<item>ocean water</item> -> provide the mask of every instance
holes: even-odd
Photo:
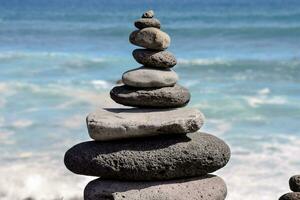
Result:
[[[180,77],[180,83],[189,88],[192,94],[192,99],[189,106],[199,108],[207,117],[206,123],[202,130],[222,138],[231,146],[232,158],[227,166],[215,173],[225,179],[228,186],[228,200],[235,200],[272,200],[289,191],[288,184],[289,177],[300,172],[300,2],[296,0],[255,0],[251,1],[235,0],[206,1],[168,0],[164,1],[130,0],[119,1],[43,0],[0,0],[0,178],[0,200],[19,200],[29,198],[40,200],[62,199],[67,200],[82,199],[83,187],[94,178],[74,175],[64,167],[63,160],[64,152],[73,145],[82,141],[89,140],[85,123],[85,116],[95,109],[101,107],[118,106],[109,99],[109,91],[124,71],[139,66],[132,57],[131,53],[136,47],[128,43],[128,36],[134,28],[133,23],[146,9],[154,9],[162,24],[162,29],[170,34],[172,41],[169,50],[175,54],[178,59],[178,65],[174,68]]]

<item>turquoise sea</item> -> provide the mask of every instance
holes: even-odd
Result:
[[[200,109],[207,118],[203,131],[211,133],[225,140],[231,147],[232,157],[228,165],[217,173],[228,183],[228,200],[272,200],[289,191],[288,184],[289,177],[300,172],[300,0],[254,0],[250,1],[236,0],[157,0],[125,0],[121,1],[87,0],[0,0],[0,172],[0,200],[20,200],[30,197],[37,200],[71,199],[81,199],[84,186],[93,178],[74,175],[65,168],[63,162],[64,152],[73,145],[82,141],[89,140],[85,123],[85,116],[98,107],[118,106],[109,99],[109,91],[125,70],[140,66],[132,58],[131,51],[136,48],[128,42],[129,33],[134,30],[133,22],[146,10],[153,8],[162,24],[162,29],[170,35],[172,40],[169,50],[175,54],[179,63],[174,69],[180,75],[180,83],[189,88],[192,94],[190,106]]]

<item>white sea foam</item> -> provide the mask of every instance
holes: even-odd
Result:
[[[23,60],[28,59],[37,60],[46,59],[50,59],[61,62],[62,67],[79,68],[83,68],[103,63],[103,62],[107,61],[108,58],[99,57],[95,57],[84,54],[69,53],[61,52],[28,52],[9,51],[5,52],[0,52],[0,61],[8,61]],[[58,67],[55,65],[53,65],[53,67]]]
[[[0,97],[0,108],[3,108],[6,104],[7,103],[6,99],[5,99],[2,97]]]
[[[79,102],[84,102],[88,103],[93,106],[102,106],[100,107],[110,106],[115,107],[117,104],[112,101],[107,93],[100,93],[96,91],[93,91],[81,89],[77,89],[72,87],[71,88],[63,87],[65,88],[60,88],[59,91],[63,92],[64,96],[72,97],[70,99],[70,100],[64,102],[56,106],[56,108],[65,109],[63,108],[69,107]]]
[[[2,127],[3,126],[5,122],[5,118],[2,116],[0,116],[0,127]]]
[[[20,56],[20,54],[15,52],[3,52],[1,53],[0,54],[0,60],[3,61],[13,59],[19,58]]]
[[[220,65],[229,65],[230,63],[229,61],[221,58],[210,58],[204,59],[206,58],[200,59],[201,58],[191,59],[183,59],[179,58],[178,60],[178,64],[187,65],[217,65],[215,64]]]
[[[32,92],[40,92],[41,90],[41,86],[35,85],[36,84],[25,83],[13,81],[11,82],[0,82],[0,93],[4,96],[11,96],[15,94],[19,91],[26,89],[30,90]]]
[[[1,130],[0,128],[0,144],[4,144],[9,145],[15,144],[15,142],[13,138],[14,132],[10,130]]]
[[[31,152],[27,151],[26,153],[26,151],[24,152],[18,153],[17,157],[20,158],[29,158],[33,156],[33,152]]]
[[[93,86],[97,89],[107,89],[111,87],[112,87],[112,83],[111,85],[109,82],[102,80],[92,80],[91,82]]]
[[[8,85],[4,82],[0,82],[0,93],[2,93],[7,92],[9,88],[8,89]]]
[[[271,92],[269,88],[264,88],[259,90],[258,90],[256,95],[252,96],[250,96],[244,97],[244,98],[249,105],[254,108],[259,106],[262,105],[281,105],[287,103],[287,101],[285,97],[281,96],[270,96]]]
[[[85,120],[85,115],[75,115],[71,117],[66,119],[67,120],[63,121],[63,126],[66,128],[73,129],[77,129],[84,126]]]
[[[109,97],[108,93],[104,93],[94,90],[89,90],[82,88],[75,87],[71,85],[65,84],[50,84],[45,86],[28,83],[16,82],[9,82],[5,83],[0,83],[0,93],[2,94],[0,97],[0,107],[7,103],[6,98],[13,95],[26,90],[27,93],[40,94],[45,94],[49,96],[61,96],[70,97],[70,99],[63,102],[55,106],[55,108],[60,109],[64,109],[73,105],[80,102],[85,102],[90,104],[94,106],[111,106],[115,107],[117,105]],[[95,80],[89,83],[94,85],[95,89],[99,90],[100,89],[107,90],[111,86],[108,82],[100,80]],[[27,108],[30,109],[35,109],[33,108]]]
[[[10,139],[8,138],[14,134],[14,132],[12,131],[8,131],[0,130],[0,142],[5,142],[5,140]]]
[[[11,125],[16,128],[25,128],[30,127],[33,123],[33,121],[26,119],[19,119],[15,121],[10,124]]]
[[[260,90],[259,89],[257,93],[260,95],[266,95],[271,93],[269,92],[271,92],[269,88],[264,88]]]
[[[30,58],[42,57],[52,57],[60,55],[60,56],[65,55],[67,55],[63,53],[59,53],[43,52],[37,52],[39,53],[33,52],[20,52],[12,51],[8,51],[6,52],[1,52],[0,55],[0,60],[2,61],[6,61],[18,59]]]
[[[209,132],[213,133],[217,135],[221,135],[226,133],[230,131],[232,126],[232,125],[229,121],[218,119],[207,119],[207,123],[205,124],[209,127],[205,127],[208,128],[208,132]]]
[[[267,105],[265,104],[276,105],[281,105],[287,103],[286,98],[277,96],[273,97],[269,97],[271,98],[263,97],[247,97],[246,100],[251,107],[257,107],[261,105]]]
[[[284,134],[275,136],[266,142],[265,138],[255,135],[255,140],[259,142],[251,144],[252,149],[238,145],[231,145],[232,155],[230,163],[223,169],[216,173],[222,176],[228,184],[228,200],[242,199],[249,200],[257,199],[266,200],[277,199],[282,194],[289,191],[287,182],[290,175],[298,173],[300,163],[295,159],[295,155],[299,155],[300,138],[296,136],[290,136]],[[7,200],[17,200],[29,197],[48,200],[59,199],[70,200],[74,198],[82,199],[82,192],[84,187],[91,178],[75,175],[69,172],[64,168],[62,159],[61,157],[59,162],[53,162],[58,158],[53,158],[50,153],[44,156],[51,159],[46,161],[40,158],[37,158],[34,152],[30,150],[26,150],[13,156],[6,152],[4,157],[15,156],[16,160],[12,159],[7,163],[1,160],[0,173],[1,178],[0,183],[0,199]],[[54,106],[56,108],[65,109],[82,102],[90,104],[91,107],[106,106],[113,107],[118,105],[111,101],[107,93],[99,93],[99,91],[92,89],[90,90],[78,88],[69,85],[55,84],[45,86],[23,83],[2,83],[0,86],[0,92],[5,97],[19,92],[25,89],[34,94],[46,94],[50,96],[57,96],[70,97],[65,101]],[[274,96],[272,92],[269,88],[261,88],[252,96],[245,97],[244,100],[252,107],[257,107],[266,104],[281,104],[287,100],[283,97],[281,102],[277,100],[278,96]],[[230,130],[234,129],[234,123],[229,119],[207,119],[208,126],[204,127],[210,131],[208,131],[221,137],[230,135]],[[85,116],[76,115],[62,122],[61,126],[72,129],[76,129],[82,126]],[[14,131],[0,130],[0,144],[14,144]],[[23,119],[18,119],[14,127],[28,127],[32,125],[33,121],[27,121]],[[211,102],[205,102],[199,106],[211,109]],[[262,116],[250,116],[249,120],[254,120],[261,121]],[[70,138],[65,146],[70,146],[75,144],[74,139]],[[0,120],[0,124],[7,123],[3,116]],[[105,83],[96,82],[101,89]],[[36,108],[27,108],[28,112]],[[236,107],[242,106],[240,104],[234,105]]]
[[[4,82],[0,82],[0,108],[4,107],[7,103],[6,97],[7,98],[9,96],[13,95],[15,92],[12,90],[11,89],[10,85],[8,83]]]
[[[104,62],[106,60],[103,58],[94,58],[90,57],[76,56],[72,56],[75,58],[71,60],[69,58],[64,64],[63,62],[63,66],[73,68],[85,68],[85,67],[94,65],[99,64]]]
[[[299,165],[300,163],[295,156],[300,154],[300,138],[296,136],[289,136],[284,134],[278,137],[276,136],[270,141],[263,142],[259,144],[253,144],[251,149],[240,146],[231,146],[232,156],[230,163],[223,169],[216,173],[220,175],[226,180],[228,188],[228,199],[231,200],[239,200],[237,199],[251,200],[255,199],[266,200],[278,199],[281,195],[290,191],[288,187],[288,181],[289,177],[295,174],[299,174]],[[262,150],[255,150],[256,147]],[[285,141],[281,141],[283,137]]]
[[[93,178],[80,176],[77,176],[69,172],[64,168],[62,163],[57,163],[47,160],[35,160],[29,159],[32,155],[28,153],[20,156],[21,161],[16,162],[12,165],[1,165],[0,170],[1,177],[0,182],[0,199],[5,200],[21,200],[30,197],[37,200],[48,200],[63,199],[65,200],[82,199],[84,186]]]
[[[244,80],[248,80],[246,79],[250,76],[248,76],[243,73],[237,73],[235,74],[234,74],[232,78],[235,80],[239,81]]]
[[[251,149],[241,146],[231,145],[232,155],[230,162],[227,166],[216,173],[222,177],[226,182],[228,187],[228,200],[236,200],[240,199],[249,200],[257,199],[266,200],[278,199],[279,196],[289,191],[288,184],[288,179],[291,175],[299,173],[299,162],[294,155],[300,155],[300,138],[296,136],[290,136],[285,134],[269,138],[269,141],[253,144]],[[49,155],[43,155],[35,157],[32,152],[24,152],[17,155],[18,160],[10,162],[8,167],[4,162],[0,167],[0,189],[1,199],[5,200],[9,200],[13,199],[17,200],[29,197],[48,200],[59,199],[70,200],[74,198],[82,199],[82,193],[85,186],[88,182],[94,178],[75,175],[67,171],[62,161],[58,163],[53,160],[48,160]],[[263,140],[263,137],[255,136],[259,140]]]
[[[187,80],[183,82],[183,85],[186,87],[191,87],[196,85],[199,84],[199,80]]]

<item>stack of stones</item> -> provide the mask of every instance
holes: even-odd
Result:
[[[90,182],[85,188],[84,195],[84,200],[211,200],[224,200],[227,193],[226,185],[220,177],[209,174],[225,166],[230,159],[230,150],[227,144],[220,139],[207,133],[197,132],[204,123],[204,116],[199,110],[191,108],[182,108],[190,101],[190,93],[187,89],[177,84],[178,76],[171,68],[176,64],[176,58],[169,52],[164,50],[170,45],[170,37],[160,30],[160,22],[154,18],[154,11],[148,11],[134,23],[138,29],[130,34],[130,43],[147,49],[134,49],[133,55],[137,62],[144,66],[125,72],[122,78],[124,85],[114,87],[110,94],[113,100],[122,105],[134,107],[111,108],[99,109],[87,116],[87,124],[89,135],[94,140],[78,144],[67,151],[65,155],[65,165],[71,171],[77,174],[100,177]]]
[[[294,175],[296,176],[292,176],[289,180],[289,185],[292,192],[284,194],[284,195],[279,198],[279,200],[300,200],[300,175]]]

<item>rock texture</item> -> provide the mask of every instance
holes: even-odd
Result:
[[[141,29],[149,27],[154,27],[160,29],[161,25],[159,20],[155,18],[142,18],[137,20],[136,20],[134,24],[136,28]]]
[[[183,107],[189,102],[190,98],[190,94],[188,90],[180,85],[176,84],[176,85],[172,87],[154,88],[143,88],[145,89],[131,87],[124,85],[115,87],[111,90],[110,95],[113,100],[118,103],[124,105],[129,106],[149,108],[166,108]]]
[[[171,53],[167,51],[159,51],[143,49],[135,49],[132,54],[133,54],[134,59],[139,63],[144,65],[148,67],[159,68],[170,68],[176,65],[177,63],[177,61],[174,55]]]
[[[154,16],[154,11],[152,10],[150,10],[148,11],[144,13],[143,12],[142,18],[153,18]]]
[[[206,176],[189,179],[184,179],[168,181],[158,182],[125,182],[106,180],[97,179],[89,183],[86,187],[84,193],[84,200],[154,200],[221,200],[225,199],[227,191],[226,186],[223,180],[219,177],[211,175],[206,175]]]
[[[226,143],[214,136],[204,133],[192,133],[185,136],[176,136],[161,138],[163,137],[141,138],[121,141],[99,142],[94,141],[81,143],[73,147],[66,152],[64,161],[67,168],[71,171],[77,174],[96,176],[106,179],[112,179],[138,181],[166,180],[180,178],[200,176],[213,172],[225,166],[230,158],[230,150]]]
[[[300,192],[293,192],[285,194],[278,199],[280,200],[300,200]]]
[[[124,73],[122,77],[123,83],[126,85],[139,88],[163,87],[174,86],[178,80],[178,76],[173,70],[169,69],[156,69],[145,67],[141,67],[131,70],[130,70]]]
[[[133,31],[130,35],[129,39],[132,44],[146,48],[150,49],[161,50],[167,49],[169,47],[171,40],[168,34],[164,32],[159,29],[151,27],[147,28],[146,28],[139,30]]]
[[[130,43],[146,49],[137,49],[132,52],[134,59],[144,66],[125,72],[118,84],[123,84],[113,88],[110,92],[111,97],[116,103],[139,108],[113,108],[99,109],[87,116],[86,120],[89,134],[93,141],[85,142],[76,145],[67,151],[64,158],[65,165],[70,171],[82,175],[101,177],[89,183],[85,189],[84,200],[224,200],[227,192],[226,185],[221,178],[209,174],[225,166],[230,158],[230,149],[227,144],[215,136],[205,133],[197,132],[202,126],[204,122],[204,115],[196,109],[188,108],[182,108],[190,101],[191,95],[187,89],[177,84],[178,76],[171,68],[177,64],[175,56],[166,50],[170,44],[171,40],[168,34],[160,30],[161,24],[159,20],[153,17],[155,13],[151,10],[144,13],[141,19],[136,20],[135,25],[139,30],[133,31],[129,37]]]
[[[294,175],[296,176],[292,176],[289,180],[289,185],[291,190],[295,192],[300,192],[300,175]]]
[[[181,109],[133,109],[121,108],[119,109],[100,109],[95,112],[88,115],[87,118],[87,125],[90,137],[95,140],[101,141],[137,137],[143,137],[155,135],[170,134],[184,134],[196,131],[200,129],[204,122],[204,117],[202,113],[196,109],[189,108]]]

